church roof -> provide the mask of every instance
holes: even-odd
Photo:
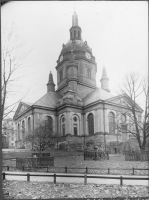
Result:
[[[30,106],[34,104],[30,102],[26,102],[22,101],[22,103],[23,103]]]
[[[92,103],[97,101],[100,100],[105,100],[113,97],[115,96],[110,93],[102,89],[98,88],[96,89],[91,92],[83,99],[84,105],[85,106]]]
[[[61,52],[61,54],[64,54],[68,52],[71,52],[71,50],[76,51],[85,51],[83,52],[89,51],[92,55],[92,50],[91,49],[88,45],[87,43],[82,40],[75,40],[74,42],[71,40],[69,40],[64,46]]]
[[[55,92],[50,91],[47,93],[37,101],[33,104],[33,106],[36,105],[36,106],[40,106],[54,108],[56,107],[56,104],[59,99],[60,98],[61,98],[60,94],[59,94]]]

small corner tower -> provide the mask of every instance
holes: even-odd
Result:
[[[54,92],[55,92],[55,85],[53,81],[53,76],[50,70],[49,79],[49,80],[47,84],[47,92],[51,91]]]
[[[100,81],[101,83],[101,87],[102,89],[108,91],[106,92],[110,92],[109,87],[109,77],[108,79],[106,69],[104,66],[102,72],[102,77]]]

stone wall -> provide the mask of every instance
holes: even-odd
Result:
[[[64,138],[66,138],[65,141],[60,141],[58,145],[59,145],[59,149],[64,150],[70,151],[74,150],[78,150],[79,151],[84,149],[84,146],[88,148],[89,148],[89,147],[93,149],[95,146],[99,146],[98,147],[103,149],[104,147],[104,139],[103,135],[99,135],[85,136],[75,136],[69,135]]]

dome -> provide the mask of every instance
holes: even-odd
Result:
[[[76,40],[72,41],[74,40],[69,40],[64,46],[63,44],[63,48],[61,52],[62,55],[68,52],[71,52],[71,50],[76,51],[82,51],[86,52],[87,51],[91,53],[92,55],[92,50],[88,45],[86,41],[85,42],[81,40]]]

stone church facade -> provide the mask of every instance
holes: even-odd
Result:
[[[116,144],[127,141],[132,136],[125,131],[129,125],[129,119],[124,115],[119,117],[119,121],[123,127],[124,132],[113,129],[117,114],[121,110],[126,110],[123,101],[127,101],[126,97],[122,95],[115,96],[110,93],[109,86],[109,79],[105,67],[102,69],[101,88],[96,87],[96,80],[97,64],[91,48],[89,46],[87,42],[82,40],[82,32],[81,28],[78,24],[78,17],[75,12],[72,17],[72,26],[70,29],[70,40],[65,44],[63,44],[61,52],[58,58],[56,67],[57,73],[57,89],[56,91],[52,73],[50,71],[47,87],[47,93],[37,101],[34,103],[20,102],[15,114],[14,117],[17,133],[16,147],[20,147],[23,143],[24,139],[27,134],[31,134],[31,131],[35,129],[39,123],[47,118],[52,121],[53,129],[53,134],[57,134],[60,136],[65,136],[70,135],[75,138],[82,136],[86,136],[87,140],[90,138],[96,142],[98,137],[105,143],[107,144],[111,143]],[[138,118],[141,118],[142,109],[138,108]]]

